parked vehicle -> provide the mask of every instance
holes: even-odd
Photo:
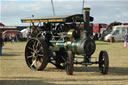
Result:
[[[114,30],[112,29],[114,25],[115,26],[122,25],[122,23],[121,22],[117,22],[115,21],[106,26],[106,28],[103,28],[100,30],[101,36],[99,39],[100,40],[104,40],[104,37],[109,34]]]
[[[101,37],[98,39],[104,41],[104,37],[112,32],[112,29],[108,30],[105,30],[101,33]]]
[[[114,40],[117,41],[124,41],[124,37],[127,33],[128,35],[128,25],[118,25],[120,26],[115,26],[113,27],[113,31],[109,34],[105,36],[104,40],[107,41],[109,41],[111,37],[114,37]]]

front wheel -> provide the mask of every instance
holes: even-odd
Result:
[[[66,65],[65,70],[66,68],[66,72],[68,75],[72,75],[73,74],[74,62],[73,64],[74,60],[74,57],[72,52],[71,51],[67,51],[67,56]]]
[[[27,64],[30,69],[35,70],[42,70],[47,66],[49,57],[48,53],[49,51],[47,43],[43,40],[41,40],[33,38],[34,39],[30,39],[27,44],[25,50],[25,59]]]
[[[109,69],[109,60],[108,53],[105,51],[101,51],[99,57],[99,69],[102,74],[107,74]]]

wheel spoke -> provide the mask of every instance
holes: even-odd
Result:
[[[37,50],[37,54],[38,53],[44,49],[40,48],[41,49]]]
[[[38,49],[39,43],[40,42],[37,42],[36,49]]]
[[[28,59],[33,57],[34,56],[29,56],[27,57]]]
[[[36,49],[35,45],[36,47],[36,41],[33,41],[33,47],[34,51]]]
[[[36,58],[31,65],[30,67],[32,67],[36,62]]]
[[[30,47],[28,47],[29,50],[34,51],[34,49]]]
[[[38,56],[45,56],[42,54],[38,54]]]
[[[34,43],[32,47],[33,47],[33,50],[35,50]]]
[[[36,66],[38,66],[37,62],[38,64],[38,61],[34,62],[36,63]]]
[[[30,53],[33,54],[33,52]]]

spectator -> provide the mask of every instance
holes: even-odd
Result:
[[[16,35],[16,40],[18,43],[20,36],[20,34],[18,32]]]
[[[94,40],[98,40],[98,35],[97,32],[94,36]]]
[[[10,33],[9,37],[9,41],[12,42],[12,35]]]
[[[8,39],[8,35],[6,34],[4,34],[4,42],[6,43]]]
[[[15,40],[15,36],[16,35],[12,34],[12,44]]]
[[[128,34],[124,36],[124,47],[128,47]]]
[[[2,33],[0,33],[0,57],[2,54],[2,50],[3,42]]]

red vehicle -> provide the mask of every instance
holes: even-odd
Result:
[[[98,34],[101,33],[102,28],[106,28],[107,26],[107,24],[93,24],[93,32],[94,34]]]

